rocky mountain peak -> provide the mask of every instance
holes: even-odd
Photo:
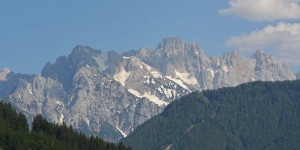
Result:
[[[72,79],[74,75],[81,67],[90,66],[95,67],[99,67],[98,63],[97,62],[94,58],[95,56],[100,55],[101,55],[101,51],[93,49],[87,46],[77,45],[72,51],[70,55],[66,56],[62,56],[58,58],[54,64],[52,64],[48,62],[42,70],[42,74],[40,74],[44,77],[48,77],[59,81],[64,84],[64,89],[67,90],[69,89],[72,83]]]
[[[202,67],[200,65],[209,63],[208,62],[208,60],[204,54],[202,50],[197,44],[185,42],[182,40],[178,38],[173,37],[169,37],[162,40],[155,51],[153,52],[151,56],[146,59],[144,58],[141,59],[145,61],[156,68],[161,72],[166,75],[175,77],[176,73],[176,71],[182,73],[190,72],[194,69],[198,70]]]
[[[157,49],[164,48],[162,49],[172,48],[181,49],[182,47],[185,43],[184,41],[178,38],[174,37],[168,37],[162,40],[161,41],[158,46]]]
[[[262,50],[258,50],[250,57],[256,61],[255,70],[255,74],[258,76],[255,78],[263,81],[271,79],[271,81],[287,79],[292,80],[296,79],[296,77],[294,73],[290,71],[288,66],[280,61],[274,57],[269,55]]]
[[[256,50],[252,56],[251,57],[251,58],[260,59],[264,59],[271,56],[268,55],[268,54],[261,49],[257,49],[259,50]]]
[[[9,75],[11,72],[11,70],[7,68],[4,68],[4,69],[0,71],[0,81],[4,81],[7,80],[8,73]]]
[[[201,49],[197,44],[193,43],[188,43],[178,38],[174,37],[170,37],[163,39],[159,44],[155,52],[155,53],[159,55],[164,55],[168,57],[168,56],[179,55],[185,55],[190,52],[194,52],[196,56],[197,55],[200,53],[203,53]]]
[[[78,45],[74,48],[73,48],[72,52],[69,56],[70,61],[76,65],[82,64],[87,65],[93,66],[97,67],[97,63],[95,62],[93,57],[95,57],[102,54],[103,53],[99,50],[94,49],[87,46]],[[82,66],[77,66],[80,67]]]
[[[224,53],[224,54],[221,59],[221,60],[225,61],[222,63],[226,63],[225,64],[233,66],[238,63],[243,62],[247,60],[248,59],[243,56],[237,51],[230,51],[232,52],[228,52]],[[249,63],[248,61],[247,63]],[[215,67],[215,64],[214,65]]]
[[[282,64],[282,67],[286,68],[287,66],[283,64],[278,60],[274,57],[270,55],[269,55],[265,52],[263,50],[259,49],[260,50],[256,50],[254,54],[250,57],[253,59],[255,59],[257,64],[262,65],[275,64],[273,63],[280,64],[278,63]]]
[[[87,54],[91,54],[100,53],[102,52],[100,50],[96,50],[88,46],[80,45],[78,45],[74,47],[71,53],[71,55]]]
[[[93,65],[93,58],[91,57],[95,56],[100,55],[103,53],[99,50],[96,50],[87,46],[77,45],[77,46],[73,48],[71,54],[66,57],[67,56],[62,56],[57,59],[55,63],[55,64],[60,63],[65,63],[65,61],[68,61],[68,63],[72,63],[73,64],[68,64],[74,66],[81,64],[84,64]]]

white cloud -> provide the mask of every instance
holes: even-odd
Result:
[[[263,20],[269,21],[287,19],[300,19],[300,9],[299,0],[229,0],[230,8],[219,10],[220,15],[221,14],[231,15],[235,15],[248,20],[255,21],[265,21]]]
[[[254,31],[247,35],[234,36],[229,39],[226,43],[226,45],[231,46],[243,52],[247,53],[252,52],[258,49],[262,49],[270,54],[275,56],[280,59],[285,63],[289,65],[293,68],[297,67],[300,68],[300,23],[287,23],[281,22],[274,26],[270,25],[261,30]]]

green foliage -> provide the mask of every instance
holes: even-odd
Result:
[[[37,150],[130,150],[130,148],[125,147],[122,143],[116,144],[104,141],[98,137],[92,136],[88,138],[82,133],[75,131],[71,126],[69,127],[65,124],[60,125],[52,123],[50,123],[40,115],[36,116],[32,124],[32,131],[29,131],[29,129],[26,118],[23,114],[19,113],[19,114],[13,109],[11,105],[0,102],[0,150]]]
[[[270,150],[277,149],[300,149],[300,80],[296,81],[272,82],[257,82],[244,84],[234,88],[224,88],[216,90],[208,90],[201,93],[197,92],[191,94],[183,97],[167,106],[163,113],[151,119],[139,127],[122,141],[127,145],[137,150],[141,149],[145,150],[170,148],[171,149],[221,149],[219,150],[243,149],[247,150],[262,149]]]

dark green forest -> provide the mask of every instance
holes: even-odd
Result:
[[[32,130],[29,129],[26,118],[22,113],[18,113],[14,110],[10,104],[0,102],[0,150],[64,150],[130,150],[130,148],[125,147],[122,143],[116,144],[104,141],[98,137],[90,136],[92,137],[87,137],[82,133],[75,131],[70,125],[69,127],[65,124],[60,125],[52,123],[50,123],[40,115],[36,116],[32,124]]]
[[[243,84],[237,87],[223,88],[216,90],[208,90],[201,92],[195,92],[189,95],[183,97],[167,106],[163,113],[151,119],[140,126],[132,133],[122,140],[127,145],[135,150],[184,149],[195,150],[208,149],[217,150],[277,150],[295,150],[300,149],[300,80],[296,81],[270,82],[258,82]]]

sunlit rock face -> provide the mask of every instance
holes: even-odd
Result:
[[[222,56],[206,57],[203,51],[197,44],[189,43],[174,37],[170,37],[162,40],[154,50],[143,48],[137,51],[133,50],[123,54],[119,54],[113,51],[105,52],[88,47],[79,45],[74,48],[70,55],[58,57],[55,63],[47,63],[43,69],[41,76],[31,75],[16,74],[7,69],[0,70],[0,97],[11,103],[19,111],[24,113],[31,122],[35,115],[41,114],[50,121],[58,123],[65,123],[89,135],[92,134],[97,135],[107,140],[116,141],[128,134],[139,125],[154,116],[158,114],[171,102],[185,95],[194,91],[240,85],[238,84],[255,81],[271,81],[292,80],[296,79],[295,74],[290,71],[287,66],[283,64],[275,58],[266,54],[263,50],[258,50],[249,58],[243,56],[235,51],[226,53]]]

